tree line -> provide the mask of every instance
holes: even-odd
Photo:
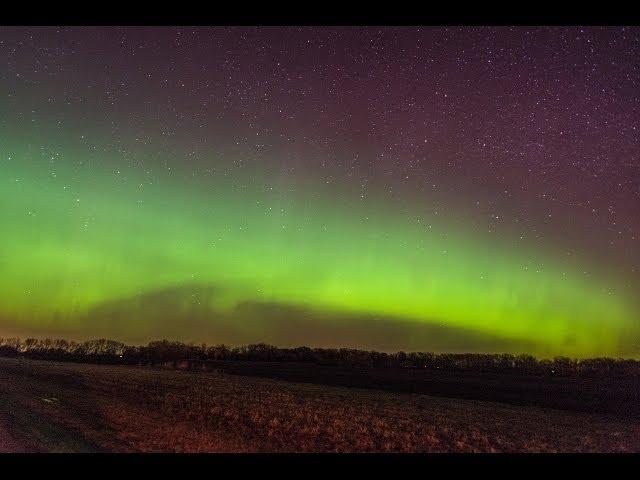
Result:
[[[210,346],[164,340],[153,341],[144,346],[132,346],[113,340],[101,339],[78,342],[61,339],[38,339],[0,338],[0,356],[76,362],[131,365],[156,365],[176,363],[185,360],[194,360],[202,362],[228,361],[295,362],[351,367],[428,369],[446,371],[491,372],[561,376],[640,375],[640,361],[629,359],[602,358],[578,359],[559,357],[552,359],[539,359],[531,355],[495,354],[402,352],[390,353],[343,348],[338,349],[301,347],[293,348],[280,348],[262,343],[236,347],[230,347],[222,344]]]

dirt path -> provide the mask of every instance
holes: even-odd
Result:
[[[32,452],[89,452],[97,450],[71,427],[60,421],[62,415],[74,414],[73,409],[66,413],[55,396],[56,389],[63,390],[53,382],[33,377],[33,372],[26,371],[24,375],[15,375],[12,371],[0,370],[0,452],[7,453]],[[76,396],[82,392],[75,391]]]
[[[13,434],[9,432],[9,430],[6,425],[6,421],[2,418],[0,418],[0,453],[15,453],[26,452],[27,450],[26,446],[14,438]]]

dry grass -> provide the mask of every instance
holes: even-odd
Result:
[[[81,434],[100,449],[122,451],[218,452],[535,452],[640,451],[640,428],[638,424],[608,416],[483,402],[285,382],[258,378],[158,370],[146,368],[78,365],[23,361],[21,366],[11,367],[9,375],[31,392],[42,390],[57,402],[30,402],[32,408]],[[6,360],[0,366],[0,374],[7,374]]]

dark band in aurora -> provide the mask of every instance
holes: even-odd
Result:
[[[543,38],[565,39],[563,52],[575,61],[588,46],[571,43],[578,34],[603,47],[600,56],[586,57],[598,68],[609,52],[617,61],[600,75],[638,80],[638,70],[628,58],[638,51],[638,30],[540,29],[526,34],[524,27],[513,29],[274,29],[81,29],[3,29],[1,50],[10,59],[1,84],[7,95],[0,133],[0,334],[109,337],[125,341],[146,341],[163,337],[200,342],[353,347],[384,350],[503,351],[572,356],[637,356],[640,335],[637,264],[638,194],[638,90],[618,83],[611,97],[596,99],[596,85],[564,64],[558,73],[552,59],[544,60]],[[539,93],[520,75],[528,62],[505,51],[514,37],[530,42],[522,47],[538,70]],[[604,110],[587,108],[565,96],[564,83],[588,92]],[[603,124],[590,133],[583,129],[584,113],[617,125],[616,133]],[[411,62],[388,51],[422,39]],[[287,66],[290,85],[280,88],[271,68]],[[499,97],[494,88],[506,74],[515,89]],[[377,107],[369,107],[380,84],[390,88]],[[353,38],[378,44],[376,56],[362,46],[353,46]],[[496,50],[500,72],[482,71]],[[535,106],[536,98],[560,97],[554,107]],[[447,56],[466,59],[464,66],[441,65]],[[536,129],[522,131],[531,114],[539,115]],[[436,59],[433,72],[422,70],[429,54]],[[355,68],[350,81],[330,74]],[[312,66],[308,50],[326,53]],[[454,54],[460,44],[482,46]],[[479,102],[494,95],[493,109]],[[565,125],[550,132],[539,129],[554,124]],[[515,100],[521,107],[505,114]]]

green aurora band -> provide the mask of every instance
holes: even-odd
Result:
[[[570,263],[552,250],[506,240],[502,245],[441,215],[435,218],[407,211],[372,195],[366,202],[353,198],[336,186],[330,195],[317,195],[299,182],[292,186],[264,171],[230,175],[222,167],[215,175],[194,175],[178,166],[161,174],[155,161],[152,176],[143,164],[135,169],[112,162],[79,161],[71,148],[63,157],[24,148],[6,148],[0,150],[0,248],[0,334],[5,327],[82,332],[93,308],[111,301],[184,285],[221,285],[225,294],[201,299],[215,323],[215,312],[231,311],[241,302],[251,301],[303,306],[319,311],[402,319],[402,329],[408,324],[438,324],[534,345],[534,354],[564,354],[578,356],[628,354],[620,345],[637,336],[637,307],[630,292],[603,275],[583,276],[583,266],[599,271],[583,258]],[[136,321],[154,321],[141,311]],[[197,341],[197,332],[188,332]]]

